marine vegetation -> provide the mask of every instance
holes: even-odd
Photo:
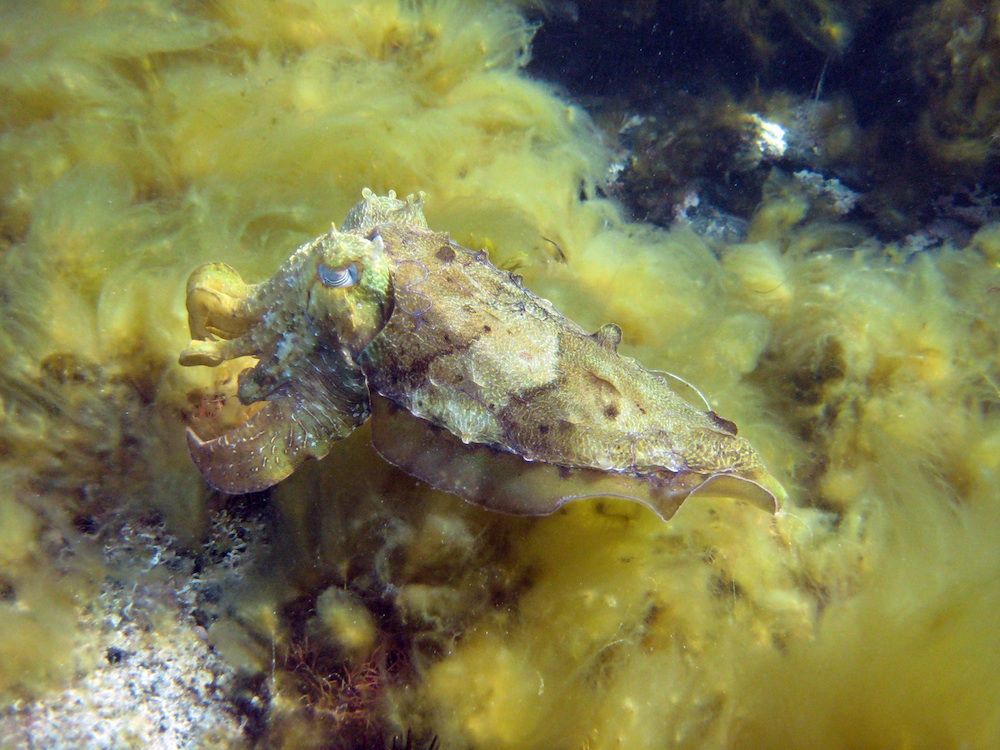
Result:
[[[645,27],[588,26],[617,56],[593,57],[554,43],[555,17],[540,28],[501,0],[36,0],[0,10],[0,587],[0,747],[160,746],[294,749],[410,746],[491,750],[659,750],[670,748],[1000,747],[1000,215],[993,156],[953,178],[914,136],[919,114],[880,85],[902,17],[884,2],[860,25],[842,55],[812,50],[813,66],[776,54],[770,68],[739,66],[718,27],[665,2]],[[366,184],[378,194],[427,192],[426,220],[460,262],[531,290],[577,323],[586,346],[613,344],[621,327],[620,354],[699,384],[790,491],[778,514],[700,492],[666,523],[642,504],[609,497],[569,503],[547,517],[496,513],[443,492],[378,456],[380,408],[394,402],[392,448],[404,450],[418,383],[400,380],[410,401],[378,395],[391,351],[376,369],[349,346],[376,415],[266,491],[232,496],[208,488],[183,438],[189,425],[206,445],[253,419],[303,420],[315,391],[271,390],[279,341],[266,317],[309,313],[290,298],[255,315],[218,304],[256,298],[247,280],[268,282],[296,246],[378,246],[372,230],[319,234],[348,213]],[[746,232],[715,235],[664,210],[662,227],[631,219],[608,183],[632,155],[599,132],[619,133],[632,115],[653,116],[650,154],[680,175],[666,208],[696,189],[705,206],[737,213]],[[688,91],[701,102],[724,102],[695,125],[636,99],[598,102],[525,66],[553,58],[579,82],[596,66],[624,90]],[[928,218],[878,183],[883,173],[934,198],[966,181],[981,219],[922,247],[878,226],[920,230]],[[949,68],[984,105],[969,134],[990,139],[989,23],[949,55]],[[743,132],[710,127],[722,114],[743,112],[786,128],[785,155],[746,162]],[[197,358],[253,338],[252,355],[186,368],[177,359],[191,339],[184,292],[193,269],[215,261],[193,284]],[[311,275],[317,295],[359,297],[368,266],[331,258]],[[372,343],[404,322],[399,310],[420,311],[416,264],[393,271],[393,311]],[[719,154],[759,185],[759,199],[717,202],[720,172],[703,154]],[[382,325],[377,304],[328,318],[327,335]],[[387,222],[378,232],[386,263],[425,228]],[[477,459],[455,419],[433,435],[453,440],[450,458]],[[862,196],[851,215],[837,212],[837,181]],[[316,364],[319,342],[299,339],[285,353]],[[711,38],[721,80],[693,44]],[[518,338],[491,324],[497,352]],[[444,273],[440,241],[423,263]],[[663,140],[681,132],[688,157]],[[472,368],[482,337],[459,363]]]
[[[191,455],[210,484],[230,494],[260,491],[287,477],[305,458],[324,458],[331,446],[373,415],[373,441],[381,456],[431,485],[491,509],[533,515],[551,514],[570,499],[621,496],[644,503],[668,520],[690,493],[708,488],[745,498],[775,511],[783,492],[732,422],[691,406],[668,387],[666,378],[617,353],[622,329],[609,323],[590,335],[524,287],[520,277],[492,266],[484,252],[474,252],[427,228],[420,197],[377,196],[367,189],[342,226],[300,246],[269,282],[250,286],[228,264],[209,264],[196,270],[189,281],[187,302],[193,343],[179,356],[182,365],[212,365],[250,354],[259,364],[239,374],[239,401],[264,404],[236,428],[205,442],[189,429]]]
[[[933,3],[924,4],[908,18],[907,24],[894,40],[900,54],[908,63],[909,72],[923,102],[917,131],[924,150],[952,170],[959,170],[974,176],[989,175],[988,168],[995,170],[1000,134],[1000,55],[996,46],[1000,33],[1000,2],[961,2],[957,0],[939,0]]]

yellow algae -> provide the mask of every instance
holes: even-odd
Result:
[[[36,514],[17,500],[9,486],[0,489],[0,562],[9,569],[20,565],[31,558],[37,550],[38,542],[37,535],[41,524]]]
[[[12,701],[30,698],[47,688],[56,688],[77,670],[93,663],[95,655],[75,651],[79,611],[94,590],[90,560],[78,561],[73,570],[55,571],[46,560],[43,548],[60,535],[58,517],[37,507],[37,498],[16,484],[12,484],[8,482],[0,492],[0,701],[7,705]]]
[[[273,653],[269,643],[263,643],[253,636],[252,632],[245,622],[238,623],[231,619],[224,619],[214,624],[209,631],[209,638],[212,645],[228,663],[240,670],[250,673],[261,671],[269,668],[272,661]]]
[[[742,293],[745,304],[750,308],[759,312],[769,312],[773,316],[791,304],[795,291],[788,277],[787,262],[776,243],[764,241],[742,245],[734,245],[729,248],[723,260],[724,267],[739,278],[735,286]]]
[[[786,234],[789,230],[805,218],[809,206],[807,201],[801,196],[790,193],[778,196],[773,200],[765,203],[755,212],[747,237],[752,241],[756,241],[779,238]]]
[[[682,509],[669,529],[656,529],[656,521],[622,503],[608,503],[571,508],[560,518],[541,522],[528,534],[520,560],[532,568],[533,586],[519,600],[516,612],[491,615],[448,658],[431,668],[425,689],[443,696],[441,732],[448,728],[472,739],[476,747],[613,747],[654,747],[663,741],[664,731],[717,739],[719,728],[704,724],[723,708],[731,667],[720,662],[722,653],[769,651],[773,640],[800,637],[811,632],[812,608],[772,549],[780,543],[757,514],[748,513],[733,525],[718,520],[726,505]],[[739,550],[736,538],[752,541],[758,546]],[[712,665],[715,677],[705,680],[705,661]],[[673,716],[663,714],[673,704]],[[690,711],[677,706],[693,703]]]
[[[973,238],[970,244],[982,253],[996,265],[1000,265],[1000,223],[991,223],[980,229]]]
[[[182,447],[183,428],[215,381],[172,364],[185,341],[184,280],[198,263],[221,258],[259,281],[296,245],[342,215],[362,187],[429,192],[428,221],[525,276],[529,286],[593,329],[611,320],[624,328],[623,352],[698,383],[719,412],[738,421],[791,490],[790,502],[774,520],[716,497],[692,504],[666,527],[645,510],[614,502],[585,503],[540,521],[493,516],[415,483],[374,456],[362,430],[323,462],[254,503],[268,504],[272,555],[226,596],[227,612],[208,632],[225,657],[274,686],[273,745],[321,744],[328,727],[301,709],[309,696],[283,667],[312,617],[359,652],[391,648],[402,663],[373,712],[401,730],[411,726],[451,747],[626,748],[690,747],[993,746],[1000,742],[997,611],[1000,348],[1000,243],[995,225],[982,228],[969,244],[898,262],[853,228],[810,221],[809,198],[777,189],[756,212],[749,243],[717,248],[683,229],[667,232],[627,223],[609,201],[579,199],[602,177],[606,153],[581,112],[521,73],[532,29],[500,3],[221,2],[183,8],[164,2],[54,3],[7,11],[0,29],[2,293],[0,412],[0,693],[5,701],[36,694],[70,675],[77,617],[100,574],[91,562],[49,551],[84,548],[69,520],[82,509],[140,504],[163,513],[172,531],[197,547],[207,510],[206,495]],[[840,22],[826,15],[816,31],[839,49]],[[350,589],[349,606],[323,593]]]
[[[939,0],[914,12],[900,31],[897,43],[906,53],[912,82],[926,103],[919,120],[918,137],[932,158],[945,162],[952,171],[973,174],[980,168],[988,169],[988,160],[994,154],[1000,92],[996,78],[998,63],[994,46],[998,31],[997,13],[1000,8],[995,1],[973,8],[960,0]]]
[[[29,698],[46,688],[55,688],[71,676],[82,660],[74,651],[78,612],[82,602],[75,596],[74,587],[81,586],[80,593],[86,590],[80,580],[60,580],[47,571],[26,571],[16,576],[17,602],[3,601],[0,605],[0,696],[8,706],[12,700]]]
[[[991,747],[1000,731],[1000,719],[994,699],[997,636],[990,617],[1000,603],[1000,591],[996,579],[998,559],[995,542],[996,503],[952,516],[925,508],[899,509],[892,514],[896,527],[893,541],[879,549],[855,597],[832,602],[814,639],[790,645],[786,654],[754,655],[741,665],[737,689],[745,689],[747,699],[734,726],[731,747],[897,746],[934,748],[961,742],[971,747]]]
[[[349,655],[354,658],[367,656],[375,642],[376,630],[372,617],[367,609],[348,592],[334,588],[329,588],[318,596],[316,604],[316,623],[324,635],[332,641],[335,647],[342,649]]]

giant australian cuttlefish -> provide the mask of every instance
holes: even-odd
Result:
[[[208,441],[188,430],[190,453],[208,483],[227,494],[262,490],[289,476],[306,458],[323,458],[335,443],[371,417],[373,446],[386,460],[432,486],[495,511],[542,516],[577,498],[616,497],[638,500],[668,520],[687,496],[708,491],[747,500],[774,512],[785,493],[734,424],[710,411],[696,408],[673,391],[664,376],[617,352],[622,330],[612,323],[590,334],[524,287],[519,277],[492,265],[485,252],[472,251],[427,228],[420,197],[377,196],[367,189],[338,232],[335,228],[299,247],[269,281],[250,286],[228,264],[210,263],[193,272],[186,292],[192,343],[179,357],[183,365],[215,365],[249,354],[259,361],[239,376],[238,396],[243,405],[259,404],[240,425]]]

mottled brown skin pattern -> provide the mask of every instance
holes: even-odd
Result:
[[[193,341],[181,359],[184,364],[215,364],[238,353],[260,356],[260,364],[240,379],[243,401],[276,400],[281,406],[212,442],[189,435],[193,457],[211,483],[225,491],[259,490],[285,477],[306,457],[320,457],[337,440],[366,418],[374,402],[376,447],[387,459],[426,482],[498,511],[544,514],[575,498],[611,495],[636,499],[668,519],[687,495],[710,487],[774,510],[783,491],[730,421],[693,407],[671,390],[666,379],[616,352],[622,331],[611,323],[591,335],[525,288],[518,277],[493,266],[483,252],[474,252],[427,228],[418,198],[378,197],[367,191],[342,228],[303,246],[270,282],[245,289],[233,270],[210,266],[195,272],[188,289]],[[209,339],[242,339],[243,345]],[[298,428],[305,414],[312,421]]]
[[[437,423],[469,442],[492,444],[529,460],[632,472],[675,471],[711,472],[722,462],[732,471],[757,471],[763,467],[749,444],[673,393],[665,380],[586,332],[522,286],[518,277],[495,268],[486,257],[451,242],[447,235],[398,224],[378,228],[398,279],[405,275],[409,282],[396,285],[396,312],[359,360],[371,387],[417,416]],[[458,404],[461,408],[463,423],[453,415]]]

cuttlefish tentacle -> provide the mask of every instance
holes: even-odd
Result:
[[[179,360],[181,365],[190,366],[195,365],[216,366],[227,360],[233,359],[238,357],[254,355],[256,351],[254,336],[248,334],[231,340],[192,340],[188,347],[182,351]]]

